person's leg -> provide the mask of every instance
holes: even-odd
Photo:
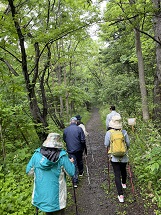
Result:
[[[82,175],[84,170],[83,161],[83,153],[84,152],[80,151],[76,153],[77,161],[77,163],[79,175]]]
[[[65,215],[65,210],[63,208],[62,210],[54,212],[53,211],[53,215]]]
[[[73,177],[73,183],[76,184],[78,183],[78,172],[77,159],[76,154],[69,154],[69,158],[73,158],[74,160],[75,169],[75,173]]]
[[[117,190],[119,196],[122,195],[123,195],[123,191],[121,181],[121,175],[120,166],[120,162],[111,162],[113,169],[115,178],[115,182]]]
[[[46,215],[65,215],[65,210],[63,209],[58,211],[52,212],[46,212]]]
[[[126,167],[127,163],[120,163],[120,167],[122,179],[122,184],[126,184],[127,174]]]

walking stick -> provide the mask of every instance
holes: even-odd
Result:
[[[90,149],[92,156],[92,157],[93,163],[94,161],[93,151],[91,146],[90,137],[88,133],[88,140]]]
[[[88,180],[89,185],[91,185],[90,180],[88,168],[87,159],[87,155],[84,156],[86,165],[86,169]],[[90,188],[91,188],[91,187],[90,186]]]
[[[39,210],[36,206],[36,215],[38,215],[38,210]]]
[[[76,192],[74,186],[74,182],[72,181],[73,186],[74,198],[75,205],[76,211],[76,215],[78,215],[78,209],[77,205]]]
[[[108,189],[110,192],[110,159],[108,157]]]
[[[110,158],[108,156],[108,189],[110,192]],[[108,155],[108,150],[109,150],[107,147],[107,153]]]

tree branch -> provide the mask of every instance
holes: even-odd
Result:
[[[2,58],[0,58],[0,60],[6,64],[8,68],[15,76],[19,76],[19,75],[13,68],[9,63],[8,61]]]
[[[6,49],[4,47],[0,46],[0,48],[7,52],[8,53],[13,57],[20,63],[21,63],[23,62],[16,57],[16,56]]]
[[[148,33],[144,31],[139,29],[140,28],[134,27],[134,29],[135,29],[141,33],[149,37],[154,41],[160,45],[161,45],[161,42],[154,37],[149,34]],[[109,25],[109,26],[114,25],[118,23],[123,21],[127,21],[128,20],[132,26],[131,18],[132,19],[138,17],[138,15],[135,15],[135,16],[128,18],[128,17],[125,19],[119,19],[115,21],[110,24]],[[105,22],[107,22],[106,20]]]

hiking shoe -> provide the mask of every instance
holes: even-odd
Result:
[[[122,195],[119,196],[118,194],[118,196],[119,202],[123,203],[124,201],[124,196]]]
[[[83,177],[83,173],[82,173],[78,175],[81,177]]]
[[[74,188],[77,188],[78,187],[76,183],[74,183]]]
[[[122,188],[126,189],[126,184],[122,184]]]

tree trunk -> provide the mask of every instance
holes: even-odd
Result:
[[[144,66],[144,62],[142,52],[141,42],[140,35],[140,27],[138,22],[137,26],[134,27],[135,41],[136,52],[138,63],[139,76],[139,80],[141,96],[142,108],[143,120],[147,121],[148,119],[149,121],[149,112],[148,103],[147,92],[145,80]],[[129,0],[130,5],[134,5],[135,4],[135,0]],[[129,21],[131,24],[133,23],[129,20]],[[136,22],[136,17],[134,19]]]
[[[149,115],[148,104],[147,93],[145,81],[144,67],[144,63],[142,53],[142,51],[140,37],[140,32],[136,29],[134,29],[135,35],[135,39],[136,51],[138,62],[139,77],[140,89],[141,93],[142,107],[143,116],[143,120],[149,120]]]
[[[154,83],[154,120],[157,120],[161,125],[161,43],[156,43],[156,71]],[[154,29],[155,37],[156,40],[161,41],[161,1],[159,0],[153,0],[154,8],[155,12],[153,21],[154,25]]]
[[[38,76],[38,66],[39,52],[39,48],[38,43],[35,43],[35,54],[36,52],[35,61],[35,65],[34,70],[33,68],[34,73],[32,81],[30,81],[30,77],[27,64],[28,64],[27,59],[26,51],[25,46],[25,39],[23,34],[21,30],[21,27],[17,18],[17,15],[15,7],[13,3],[13,0],[8,0],[11,10],[14,23],[17,33],[19,40],[21,53],[22,63],[21,61],[22,71],[24,76],[26,87],[27,92],[29,101],[30,109],[34,124],[35,124],[35,128],[41,142],[43,142],[47,135],[45,130],[48,125],[46,119],[47,110],[46,109],[47,106],[43,106],[43,114],[42,114],[38,105],[38,104],[35,91],[35,86]],[[41,130],[40,128],[40,123],[42,126]],[[45,99],[44,98],[43,105],[44,105],[44,103]]]

